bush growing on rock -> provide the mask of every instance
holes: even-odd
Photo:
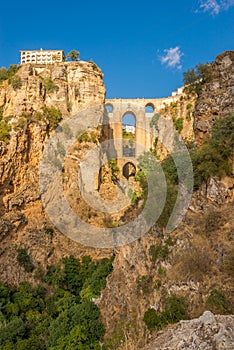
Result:
[[[19,66],[17,65],[12,65],[7,69],[4,67],[0,68],[0,83],[4,81],[12,78],[17,72],[19,68]]]
[[[212,289],[214,290],[211,290],[210,294],[206,302],[206,306],[207,306],[209,310],[216,314],[227,314],[231,313],[230,306],[228,301],[223,293],[216,289]]]
[[[17,89],[20,89],[22,86],[22,80],[20,76],[16,74],[17,75],[15,75],[7,80],[9,81],[9,85],[10,83],[15,90]]]
[[[56,128],[61,120],[62,120],[62,114],[60,110],[52,106],[53,107],[50,107],[44,106],[42,109],[44,117],[48,120],[51,129],[52,129]]]
[[[8,143],[10,138],[10,136],[11,126],[5,121],[7,120],[0,120],[0,141],[2,141],[6,143]]]
[[[34,266],[32,262],[31,263],[31,259],[25,248],[19,248],[17,251],[17,260],[20,266],[22,266],[26,272],[32,272],[34,270]]]
[[[214,123],[211,130],[211,138],[207,139],[205,143],[200,147],[192,149],[190,151],[192,161],[194,170],[194,185],[196,190],[203,181],[207,181],[211,176],[216,176],[220,178],[226,175],[231,175],[231,165],[229,161],[229,157],[231,157],[233,153],[234,145],[234,113],[227,116],[217,119]]]
[[[45,81],[45,88],[48,93],[51,93],[56,92],[60,89],[59,88],[50,78],[46,78]]]
[[[150,308],[145,312],[143,320],[150,331],[152,331],[156,329],[160,329],[168,325],[168,324],[180,322],[178,321],[182,320],[187,319],[186,304],[185,299],[182,297],[175,294],[172,294],[174,295],[168,296],[164,299],[164,311],[157,313],[155,309],[151,308]]]

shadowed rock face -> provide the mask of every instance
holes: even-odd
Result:
[[[199,350],[232,350],[234,342],[234,316],[224,316],[218,315],[214,316],[210,311],[206,311],[199,318],[188,321],[181,321],[176,326],[170,327],[164,331],[158,332],[158,336],[143,350]]]
[[[212,124],[215,118],[224,116],[233,111],[234,107],[234,101],[233,97],[234,91],[234,51],[227,51],[217,56],[216,59],[212,64],[212,77],[209,83],[206,83],[203,87],[201,95],[197,101],[194,114],[195,124],[194,122],[195,130],[195,135],[198,142],[201,142],[209,131]]]

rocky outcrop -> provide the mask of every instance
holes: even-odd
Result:
[[[105,93],[105,89],[103,81],[103,75],[100,69],[94,63],[90,62],[78,61],[80,62],[64,62],[46,66],[44,65],[34,65],[28,64],[22,65],[17,73],[21,77],[22,86],[16,90],[5,82],[0,88],[0,108],[3,108],[3,115],[6,116],[10,115],[19,116],[24,112],[28,112],[32,113],[39,110],[43,106],[53,106],[60,109],[64,117],[71,115],[91,106],[104,103]]]
[[[144,350],[196,350],[232,350],[234,342],[234,316],[229,316],[213,315],[210,311],[206,311],[199,318],[188,321],[180,321],[178,325],[169,328],[163,331],[158,332],[157,336],[149,345],[144,348]]]
[[[202,92],[201,96],[198,98],[195,109],[194,116],[195,121],[194,123],[196,140],[200,143],[205,138],[211,127],[215,118],[224,116],[233,111],[234,107],[234,101],[233,97],[234,91],[234,51],[227,51],[215,57],[217,58],[212,64],[212,74],[211,78],[209,82],[203,85]]]

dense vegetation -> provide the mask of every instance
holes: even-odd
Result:
[[[163,305],[164,311],[160,312],[157,313],[155,309],[151,308],[150,308],[145,312],[144,317],[143,319],[147,327],[151,332],[155,329],[160,329],[168,325],[168,324],[175,323],[188,317],[186,311],[186,303],[184,298],[180,296],[173,294],[173,295],[165,297],[163,302],[164,306]]]
[[[205,64],[200,64],[193,68],[183,73],[183,80],[185,85],[184,92],[190,95],[191,94],[195,94],[199,96],[201,94],[202,90],[202,84],[206,83],[210,81],[212,76],[212,68],[211,64],[207,63]]]
[[[9,125],[8,124],[5,120],[0,120],[0,141],[2,141],[6,143],[8,143],[10,138],[10,136],[11,126]]]
[[[230,114],[225,117],[217,119],[214,123],[211,130],[211,137],[206,140],[204,144],[200,147],[196,147],[192,146],[190,150],[191,157],[193,165],[194,173],[194,182],[195,190],[203,182],[208,180],[211,176],[215,176],[220,178],[226,175],[231,175],[231,165],[230,158],[233,158],[234,142],[234,113]]]
[[[0,83],[6,80],[8,80],[10,84],[13,77],[14,77],[17,72],[19,68],[19,66],[17,65],[12,65],[7,69],[4,67],[0,68]]]
[[[10,133],[13,127],[14,130],[22,130],[26,131],[30,123],[42,121],[46,122],[48,126],[51,131],[57,127],[59,123],[62,119],[62,114],[60,110],[52,106],[52,107],[43,106],[41,110],[34,113],[33,114],[28,112],[23,112],[16,122],[10,124],[9,122],[14,116],[12,115],[8,116],[3,119],[3,112],[4,111],[0,110],[0,141],[8,143],[10,139]]]
[[[194,190],[198,189],[201,184],[213,176],[220,178],[231,173],[231,163],[230,159],[233,158],[234,142],[234,112],[224,117],[216,119],[211,129],[211,137],[207,138],[207,139],[202,146],[197,146],[193,144],[189,144],[188,147],[193,166],[194,184]],[[161,163],[162,168],[166,178],[167,192],[166,202],[163,211],[157,223],[161,226],[166,226],[167,223],[176,201],[178,189],[178,178],[177,169],[173,158],[183,166],[183,154],[176,154],[167,156]],[[140,182],[143,192],[144,199],[146,199],[148,193],[147,176],[147,171],[153,171],[158,157],[154,149],[150,152],[146,152],[138,158],[140,169],[134,178]],[[158,117],[156,116],[153,122],[157,125]]]
[[[100,296],[101,290],[106,286],[106,278],[112,270],[112,263],[113,259],[103,259],[99,261],[92,261],[89,256],[84,256],[81,261],[71,256],[63,259],[61,265],[55,266],[48,266],[46,274],[37,273],[40,277],[40,281],[37,286],[33,286],[26,282],[20,284],[19,287],[11,287],[0,283],[0,350],[40,350],[44,349],[55,350],[97,350],[102,348],[99,343],[103,336],[105,331],[103,326],[100,322],[100,312],[97,306],[93,303],[92,299]],[[23,265],[26,271],[32,271],[32,267],[29,256],[24,248],[18,249],[18,262]]]

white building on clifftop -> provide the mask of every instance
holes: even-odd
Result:
[[[21,64],[26,64],[30,63],[39,64],[52,64],[56,62],[62,62],[64,59],[64,51],[62,50],[45,50],[41,49],[39,50],[28,50],[30,51],[22,50],[20,51],[21,57]]]

